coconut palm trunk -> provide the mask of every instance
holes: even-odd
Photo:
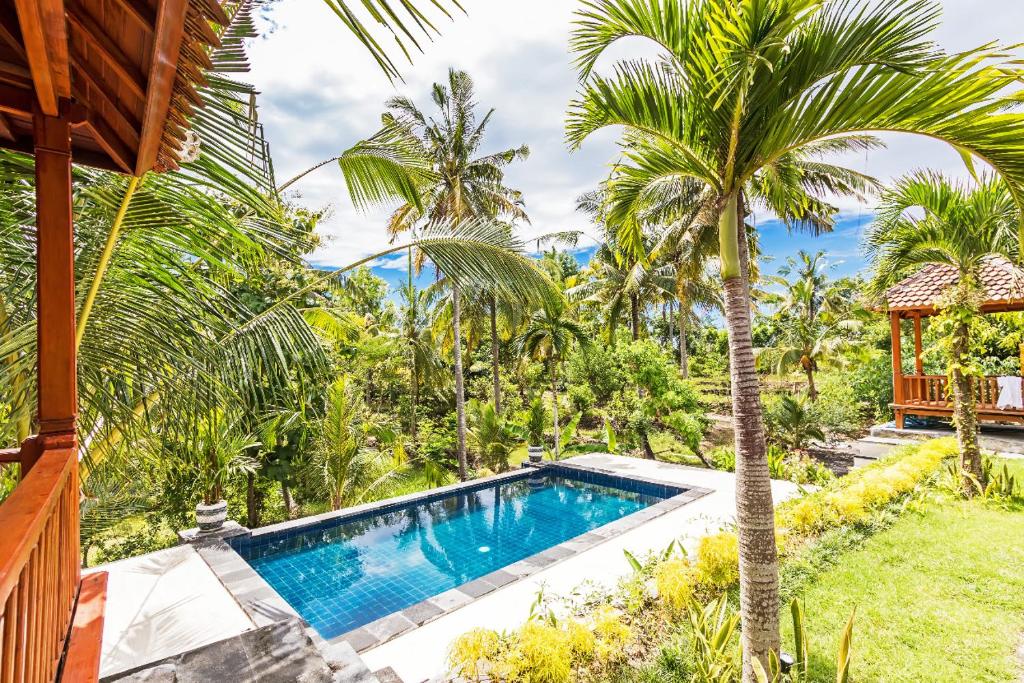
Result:
[[[751,306],[742,201],[735,193],[727,199],[720,221],[721,258],[725,300],[725,315],[729,338],[729,353],[735,435],[737,523],[739,543],[740,596],[743,623],[741,638],[746,682],[754,682],[751,661],[756,657],[767,670],[769,653],[780,649],[778,561],[774,530],[774,509],[768,465],[758,378],[755,366],[751,325]]]
[[[805,356],[801,364],[802,364],[805,373],[807,384],[808,397],[812,402],[816,402],[819,394],[816,387],[814,375],[815,369],[813,360]]]
[[[680,373],[683,378],[688,378],[689,374],[688,361],[687,336],[687,319],[689,311],[684,307],[682,299],[680,301],[678,323],[678,340],[680,364]]]
[[[977,493],[976,483],[984,486],[978,434],[977,407],[973,381],[963,370],[970,343],[970,335],[969,326],[965,323],[959,323],[955,331],[951,352],[953,369],[952,374],[954,409],[954,419],[961,456],[961,487],[965,497]]]
[[[495,412],[500,415],[501,411],[501,396],[500,375],[499,352],[499,340],[497,326],[497,307],[496,296],[492,295],[490,303],[490,323],[492,366],[493,396],[493,400]]]
[[[557,362],[552,358],[551,375],[552,405],[553,431],[554,439],[554,456],[557,461],[560,457],[560,442],[559,405],[557,385]]]
[[[456,388],[457,436],[457,455],[460,480],[466,481],[468,477],[468,469],[466,445],[466,424],[464,382],[462,355],[461,312],[460,291],[457,283],[452,283],[452,309],[454,373]]]
[[[631,316],[632,338],[635,341],[639,339],[640,335],[640,326],[641,322],[640,317],[640,307],[638,295],[633,294],[630,296]]]

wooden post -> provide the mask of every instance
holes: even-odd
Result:
[[[900,317],[898,312],[890,312],[892,347],[893,379],[894,395],[894,402],[898,407],[904,403],[903,389],[903,380],[901,346],[901,334]],[[895,412],[895,419],[896,427],[900,429],[904,428],[904,414],[902,408],[896,407]]]
[[[922,333],[922,319],[920,313],[916,313],[914,317],[914,333],[915,355],[915,370],[917,375],[924,375],[923,364]]]
[[[73,446],[75,439],[77,404],[77,378],[75,336],[74,240],[72,221],[72,198],[70,124],[62,106],[62,116],[49,116],[37,111],[34,117],[34,146],[36,178],[38,309],[37,335],[38,351],[38,406],[41,447],[45,448]]]

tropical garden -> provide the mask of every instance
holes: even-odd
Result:
[[[477,100],[472,75],[453,68],[428,92],[382,102],[380,121],[325,163],[340,169],[346,193],[358,209],[388,208],[387,249],[337,269],[311,266],[324,213],[306,208],[274,173],[270,147],[257,123],[257,93],[239,80],[253,18],[242,12],[224,37],[194,122],[197,143],[180,171],[134,179],[80,167],[75,171],[83,563],[92,565],[174,545],[177,531],[194,525],[196,505],[227,502],[228,517],[250,528],[510,470],[525,461],[531,445],[552,460],[595,451],[731,471],[737,486],[736,527],[702,539],[692,558],[675,542],[657,556],[629,559],[635,570],[616,591],[558,608],[541,598],[531,620],[516,633],[471,632],[452,646],[452,669],[468,680],[791,681],[848,679],[852,633],[861,649],[851,680],[1013,680],[1012,649],[1024,626],[1021,546],[1004,540],[1021,537],[1022,469],[980,451],[970,376],[1021,373],[1022,314],[979,315],[978,269],[992,255],[1020,264],[1024,239],[1024,132],[1019,63],[992,46],[946,55],[930,39],[940,14],[929,0],[586,0],[576,12],[569,47],[581,86],[567,107],[566,142],[574,150],[605,127],[619,131],[620,151],[605,180],[575,200],[601,242],[585,249],[579,232],[554,229],[528,244],[521,236],[530,219],[523,193],[507,184],[506,170],[530,163],[528,140],[503,150],[492,142],[501,115]],[[871,467],[838,477],[817,457],[892,415],[892,359],[883,292],[912,272],[935,263],[953,266],[961,276],[942,314],[924,322],[925,367],[950,377],[957,439],[908,448]],[[32,432],[34,395],[33,166],[21,154],[0,154],[0,447],[14,446]],[[879,206],[864,238],[870,267],[854,277],[837,277],[827,254],[809,246],[768,274],[754,213],[776,215],[795,236],[828,233],[837,221],[836,197],[854,197]],[[923,169],[889,184],[834,161],[845,153],[884,148],[881,132],[923,135],[949,144],[964,157],[968,181]],[[951,573],[974,573],[974,601],[936,594],[927,614],[967,611],[949,622],[897,620],[921,572],[955,592]],[[391,78],[400,73],[386,50],[344,2],[328,2]],[[609,47],[626,36],[654,43],[658,57],[595,68]],[[424,1],[377,17],[412,45]],[[370,268],[385,255],[406,259],[407,283],[393,289]],[[770,480],[788,479],[815,491],[775,510]],[[923,548],[920,567],[895,562],[906,545]],[[880,564],[887,565],[887,594],[866,578]],[[913,653],[897,675],[897,638]],[[13,488],[16,472],[0,473],[0,497]],[[946,651],[951,638],[964,645],[962,658]],[[975,633],[981,619],[995,625],[991,634]],[[780,650],[797,656],[783,667]]]

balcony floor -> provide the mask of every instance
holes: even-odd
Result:
[[[253,623],[192,546],[183,545],[92,568],[86,571],[108,571],[109,577],[100,669],[102,678],[234,636],[255,628]]]

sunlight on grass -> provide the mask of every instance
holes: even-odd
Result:
[[[856,606],[853,671],[857,680],[895,682],[945,681],[1017,681],[1018,671],[1014,655],[1024,624],[1024,513],[978,502],[946,501],[928,506],[922,514],[908,513],[887,530],[868,540],[862,548],[845,556],[841,565],[825,573],[803,592],[812,647],[814,680],[835,680],[833,656],[843,624]],[[783,643],[792,643],[791,628],[784,617]],[[1010,462],[1010,468],[1020,477],[1024,472],[1024,461]]]

